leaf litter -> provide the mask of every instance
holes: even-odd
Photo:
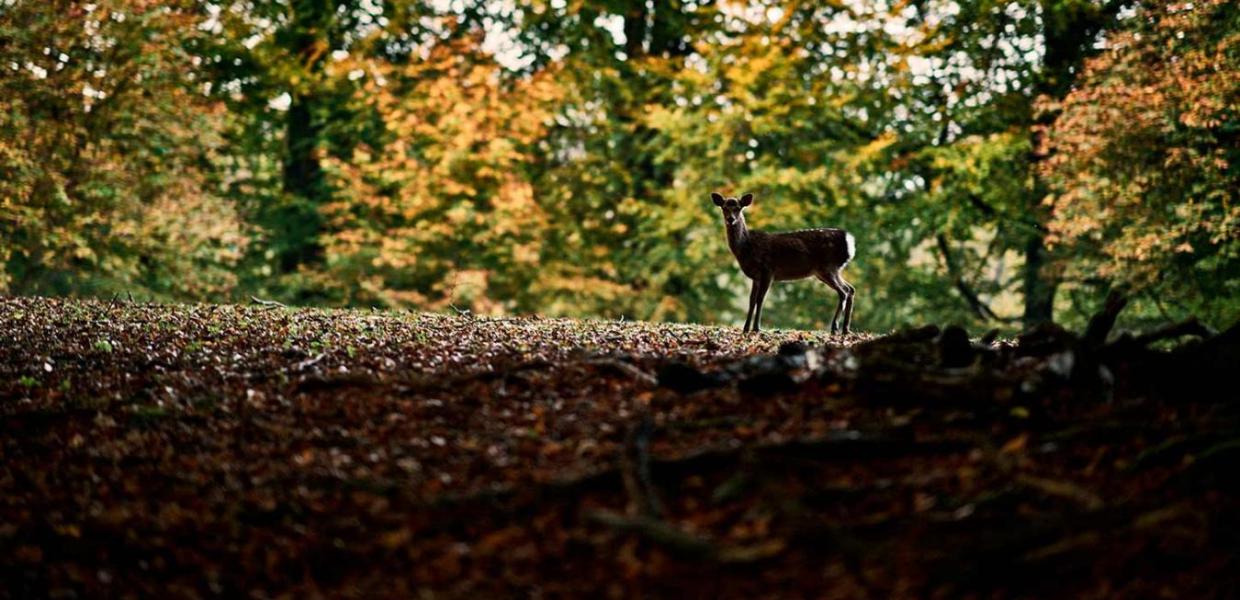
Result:
[[[1228,467],[1240,447],[1240,411],[1224,384],[1240,355],[1238,329],[1216,334],[1190,321],[1140,335],[1111,332],[1123,302],[1118,296],[1081,336],[1049,325],[1012,340],[973,339],[961,328],[928,326],[879,336],[777,331],[757,334],[704,326],[285,308],[281,306],[189,306],[26,298],[0,299],[0,572],[7,596],[341,597],[607,596],[833,597],[1024,596],[1137,597],[1165,594],[1220,598],[1237,593],[1236,482]],[[1187,340],[1169,351],[1151,348],[1166,339]]]

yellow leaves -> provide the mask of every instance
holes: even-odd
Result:
[[[81,260],[90,261],[96,257],[94,250],[88,246],[83,245],[79,245],[72,250],[72,255],[76,258]]]
[[[588,301],[591,297],[602,303],[632,295],[633,291],[630,287],[610,280],[599,277],[570,272],[549,273],[534,284],[534,291],[551,297],[562,296],[573,296],[578,301]],[[560,311],[552,309],[547,312],[554,314]]]
[[[439,193],[447,197],[458,196],[463,196],[472,197],[477,195],[477,189],[470,184],[454,178],[445,177],[438,180]],[[457,219],[459,221],[464,219]]]
[[[418,257],[416,253],[408,252],[409,238],[402,236],[379,235],[374,242],[378,244],[378,253],[372,260],[372,266],[379,268],[410,269],[417,265]]]
[[[540,262],[541,256],[541,244],[537,242],[531,242],[524,244],[514,244],[512,248],[512,257],[514,262],[527,265],[536,265]]]
[[[1015,455],[1024,453],[1028,444],[1028,434],[1021,434],[1004,443],[999,452],[1002,454]]]
[[[542,207],[535,201],[533,185],[512,175],[504,179],[492,200],[493,212],[490,217],[493,221],[487,238],[504,236],[525,237],[530,233],[543,231],[550,226],[547,216]],[[528,251],[523,256],[531,256]],[[537,253],[537,244],[533,251]]]
[[[744,88],[752,87],[762,77],[776,64],[776,57],[769,53],[748,57],[748,60],[740,61],[724,70],[724,76],[738,86]]]
[[[467,37],[433,46],[424,59],[401,65],[370,66],[386,85],[367,87],[362,98],[377,108],[388,136],[382,147],[358,149],[346,164],[330,161],[332,182],[345,196],[326,210],[334,227],[327,244],[331,265],[345,270],[362,261],[381,274],[366,293],[391,301],[433,308],[446,298],[455,297],[459,306],[472,306],[483,312],[502,312],[503,307],[487,298],[491,286],[485,282],[469,287],[468,298],[459,297],[462,290],[450,285],[431,293],[406,294],[406,282],[432,280],[490,270],[465,267],[500,260],[508,277],[537,266],[542,256],[542,240],[550,223],[534,196],[533,185],[520,174],[531,159],[529,145],[543,137],[553,102],[565,93],[553,77],[555,69],[516,82],[501,82],[499,66],[478,49],[479,40]],[[450,261],[442,258],[446,248],[471,248]]]
[[[59,14],[48,13],[42,3],[18,3],[9,14],[27,25],[0,53],[19,64],[32,64],[49,73],[41,77],[0,75],[0,171],[6,174],[0,185],[0,236],[29,239],[15,251],[41,269],[60,272],[71,287],[91,278],[129,287],[137,294],[147,291],[167,296],[205,299],[227,293],[237,281],[231,270],[250,240],[234,204],[220,195],[221,184],[210,176],[223,146],[222,133],[229,117],[221,103],[203,96],[201,75],[186,58],[185,49],[199,34],[199,14],[178,3],[162,6],[150,0],[103,0],[92,13],[78,8]],[[95,53],[106,40],[108,51]]]
[[[648,318],[648,320],[655,321],[673,321],[682,319],[686,311],[684,304],[680,299],[669,295],[663,295]]]
[[[856,164],[866,163],[879,157],[884,151],[898,140],[897,134],[891,132],[885,132],[873,140],[857,149],[851,160]]]

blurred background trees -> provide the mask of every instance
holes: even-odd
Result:
[[[1040,169],[1054,192],[1043,201],[1051,210],[1050,239],[1061,248],[1066,277],[1096,287],[1125,282],[1141,292],[1137,299],[1148,311],[1172,316],[1192,312],[1219,324],[1237,319],[1235,300],[1240,296],[1240,263],[1236,241],[1240,231],[1240,120],[1236,119],[1240,98],[1240,5],[1222,0],[1211,0],[1190,5],[1163,4],[1149,7],[1129,27],[1108,39],[1114,49],[1087,62],[1075,89],[1046,108],[1058,114],[1048,129]]]
[[[56,0],[49,2],[7,2],[0,5],[0,259],[0,291],[36,294],[108,294],[131,290],[166,298],[218,297],[234,289],[238,279],[234,272],[247,248],[249,226],[220,187],[220,162],[227,151],[223,136],[229,117],[221,104],[202,92],[201,59],[187,51],[203,35],[190,2],[145,3],[111,0],[88,4]]]
[[[849,270],[859,290],[858,326],[880,330],[911,322],[948,321],[1010,330],[1048,320],[1078,323],[1117,284],[1134,290],[1132,321],[1200,315],[1219,327],[1240,317],[1236,198],[1238,19],[1234,3],[1077,0],[952,1],[638,0],[431,1],[363,0],[101,0],[93,2],[0,0],[0,291],[16,294],[105,294],[128,292],[165,299],[228,300],[255,294],[298,303],[442,309],[450,305],[491,314],[529,313],[735,323],[744,309],[744,283],[729,253],[708,192],[756,193],[749,223],[762,229],[843,226],[858,236],[859,257]],[[769,318],[774,327],[822,327],[834,297],[817,283],[777,285]]]

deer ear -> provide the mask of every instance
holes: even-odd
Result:
[[[715,205],[721,207],[724,203],[724,197],[720,194],[714,191],[711,195],[712,200]]]
[[[753,197],[753,193],[747,193],[742,196],[740,200],[740,205],[743,207],[749,207],[752,203]]]

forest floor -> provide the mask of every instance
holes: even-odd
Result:
[[[1012,341],[972,340],[960,328],[925,327],[882,337],[779,331],[746,336],[735,328],[529,318],[484,318],[407,313],[10,298],[0,303],[0,596],[17,597],[386,597],[633,596],[894,598],[903,597],[1235,597],[1240,591],[1240,520],[1237,516],[1240,412],[1233,372],[1240,359],[1240,329],[1216,335],[1191,322],[1139,336],[1111,333],[1118,300],[1080,336],[1048,326]]]

